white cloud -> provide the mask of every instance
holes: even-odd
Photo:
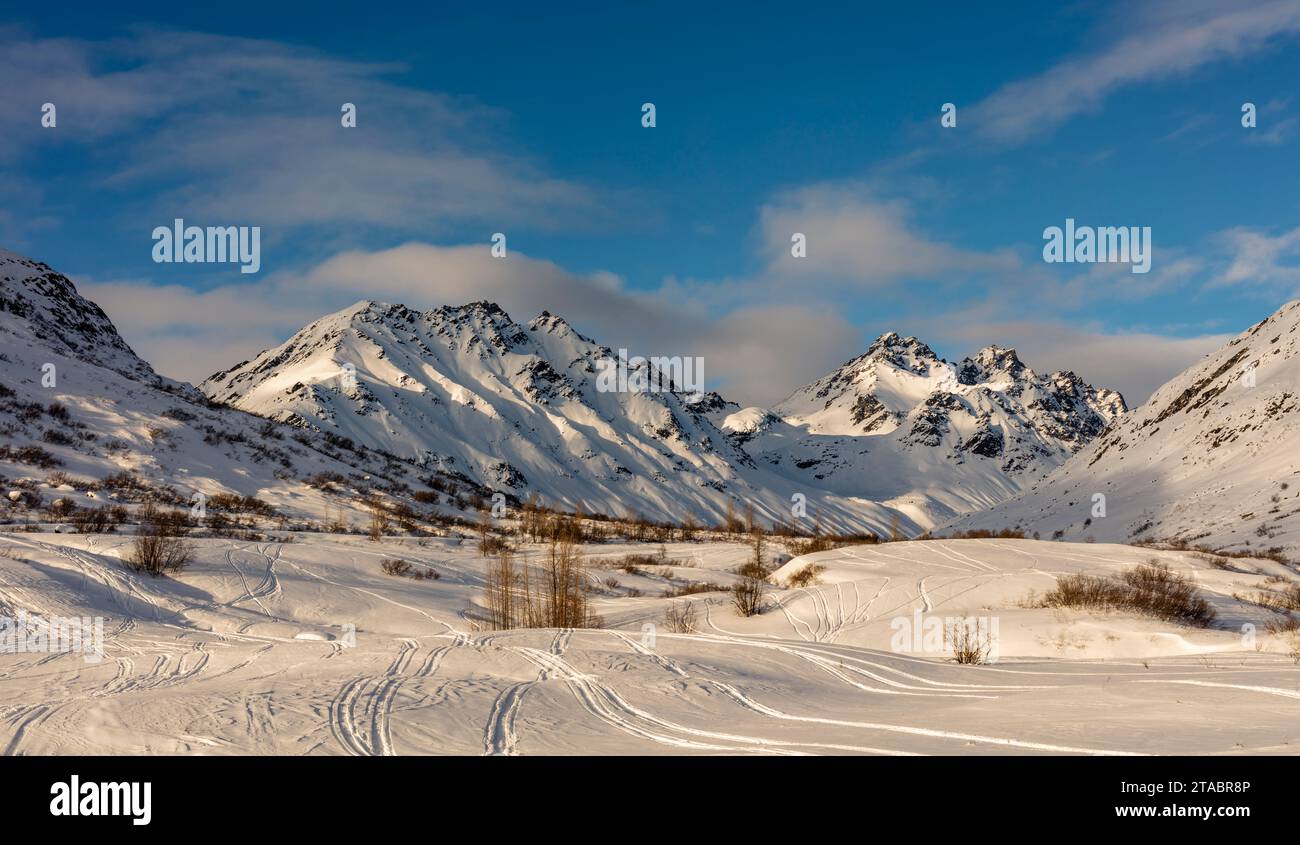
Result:
[[[788,192],[760,208],[760,225],[764,252],[771,276],[815,278],[860,289],[893,284],[899,280],[1010,271],[1019,266],[1015,256],[1008,252],[984,252],[963,249],[929,237],[917,230],[909,219],[909,210],[904,202],[873,197],[863,186],[820,184]],[[807,237],[807,257],[797,258],[791,255],[792,235],[799,232]]]
[[[774,305],[742,308],[724,316],[699,337],[707,378],[720,378],[724,397],[745,405],[769,406],[785,398],[794,389],[817,379],[864,349],[862,332],[848,323],[832,307],[813,305]]]
[[[347,250],[301,272],[274,272],[260,282],[232,284],[202,291],[137,282],[83,284],[88,295],[100,302],[136,349],[170,376],[196,381],[278,343],[316,318],[365,298],[424,308],[482,300],[495,301],[522,323],[544,310],[559,314],[599,342],[637,354],[702,355],[710,383],[741,404],[771,404],[863,350],[866,334],[842,316],[863,292],[891,297],[903,314],[928,315],[913,332],[930,342],[1021,345],[1036,368],[1072,368],[1088,379],[1142,397],[1210,347],[1212,340],[1089,332],[1052,315],[1076,308],[1091,295],[1141,299],[1186,282],[1201,270],[1198,258],[1171,251],[1137,289],[1130,274],[1111,267],[1087,268],[1062,280],[1035,263],[1024,267],[1010,251],[982,252],[960,248],[920,233],[909,223],[907,207],[853,190],[818,186],[785,194],[762,208],[759,230],[767,264],[756,276],[704,282],[665,281],[653,290],[630,289],[612,272],[579,273],[512,249],[506,259],[492,258],[488,243],[442,247],[416,241],[385,250]],[[982,282],[944,308],[936,308],[935,285],[959,285],[972,279]],[[789,230],[809,235],[809,259],[786,261]],[[1037,323],[1016,320],[1028,306],[1041,316]],[[916,319],[903,316],[890,328],[903,330]],[[936,284],[907,284],[920,276]]]

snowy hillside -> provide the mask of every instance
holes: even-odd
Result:
[[[286,519],[314,521],[343,514],[363,519],[353,495],[333,495],[305,481],[325,475],[339,479],[332,487],[341,493],[375,489],[395,501],[404,497],[405,485],[422,487],[415,469],[335,439],[281,425],[228,408],[212,407],[197,389],[160,377],[126,345],[102,310],[79,295],[71,282],[47,266],[0,250],[0,479],[6,494],[2,505],[10,519],[28,519],[57,502],[84,508],[138,502],[148,498],[188,508],[197,494],[253,496],[272,506]]]
[[[1300,549],[1300,342],[1300,302],[1292,302],[1159,388],[1150,399],[1043,481],[1001,506],[957,520],[950,528],[1019,526],[1044,536],[1124,542],[1137,539],[1178,540],[1221,548]]]
[[[1293,751],[1300,700],[1286,638],[1259,632],[1257,648],[1244,641],[1236,625],[1274,615],[1229,594],[1265,588],[1271,575],[1295,576],[1267,561],[1234,561],[1236,572],[1218,570],[1191,555],[1082,544],[967,541],[853,547],[792,560],[781,575],[815,564],[824,567],[819,585],[770,591],[763,614],[742,619],[717,589],[676,600],[662,596],[670,584],[728,582],[749,551],[738,544],[668,544],[668,565],[630,575],[615,566],[619,556],[655,548],[607,545],[586,549],[604,629],[480,629],[473,620],[489,561],[455,540],[407,541],[302,535],[292,544],[196,540],[197,562],[174,578],[143,578],[122,567],[127,536],[0,535],[0,607],[60,617],[103,616],[103,659],[93,663],[80,653],[0,653],[0,749],[7,754],[409,755],[414,754],[1243,754]],[[1125,614],[1022,609],[1026,594],[1072,572],[1113,572],[1154,554],[1195,578],[1223,617],[1219,629],[1188,629]],[[890,640],[920,614],[926,619],[979,616],[1000,620],[1001,655],[992,665],[959,665],[919,640],[902,649]],[[690,601],[698,613],[695,633],[674,633],[663,626],[665,607]],[[380,561],[398,556],[437,579],[386,576]],[[519,549],[522,558],[539,562],[546,549],[535,545]]]

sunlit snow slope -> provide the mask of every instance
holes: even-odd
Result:
[[[1144,404],[1042,481],[1008,502],[952,523],[955,528],[1020,526],[1043,536],[1120,541],[1136,539],[1178,539],[1219,548],[1300,548],[1300,306],[1293,301],[1165,384]],[[1094,514],[1100,496],[1104,496],[1105,517]]]

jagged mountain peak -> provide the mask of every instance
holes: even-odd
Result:
[[[0,330],[21,336],[30,344],[38,343],[90,364],[112,370],[130,378],[155,383],[164,382],[143,359],[139,358],[117,331],[111,320],[99,306],[81,296],[71,280],[48,265],[0,248],[0,313],[8,313],[17,319],[0,322]]]
[[[782,424],[753,411],[728,416],[726,424],[757,460],[791,462],[823,484],[849,486],[870,476],[877,495],[903,495],[906,488],[890,482],[890,477],[944,479],[946,502],[957,511],[990,504],[1045,474],[1102,432],[1124,408],[1122,397],[1112,391],[1095,389],[1069,372],[1038,377],[1012,349],[991,345],[956,365],[941,359],[923,342],[889,332],[873,342],[868,352],[796,392],[774,408]]]
[[[486,485],[539,492],[547,498],[612,513],[629,510],[675,517],[721,514],[731,486],[750,488],[738,471],[750,461],[710,419],[730,405],[714,393],[699,397],[601,386],[597,377],[608,350],[578,333],[560,316],[546,311],[522,327],[495,303],[483,301],[427,310],[413,319],[399,307],[358,309],[382,317],[372,325],[348,313],[343,332],[323,332],[313,326],[235,369],[208,380],[202,387],[211,397],[266,416],[337,434],[425,465],[464,474]],[[777,508],[775,494],[758,493]]]
[[[497,303],[487,300],[478,300],[459,305],[443,305],[425,312],[430,320],[471,321],[475,320],[504,325],[518,326],[508,313]]]
[[[926,344],[914,336],[902,336],[894,331],[887,331],[876,338],[868,348],[868,354],[879,351],[894,349],[905,349],[926,357],[936,357],[932,349]]]
[[[1035,378],[1035,373],[1023,363],[1015,349],[994,345],[989,345],[980,350],[972,357],[965,358],[958,366],[958,377],[961,383],[970,385],[991,381],[998,377],[1013,381]]]
[[[860,369],[865,363],[883,361],[895,367],[924,375],[933,364],[940,360],[931,347],[913,336],[902,337],[898,333],[891,331],[881,335],[871,344],[863,355],[847,363],[844,368]]]
[[[566,319],[547,310],[542,310],[528,325],[528,329],[533,332],[554,335],[561,338],[572,338],[582,344],[594,347],[600,346],[594,340],[577,331]]]

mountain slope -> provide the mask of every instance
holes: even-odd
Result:
[[[1162,386],[1150,399],[1043,481],[994,509],[955,520],[949,528],[998,528],[1016,525],[1046,535],[1103,540],[1176,539],[1218,547],[1294,549],[1300,545],[1300,350],[1300,302],[1291,302]]]
[[[324,473],[341,480],[334,487],[386,490],[395,498],[404,497],[404,485],[421,483],[415,469],[342,441],[312,435],[229,408],[213,407],[198,390],[163,378],[134,353],[99,307],[79,295],[71,281],[46,265],[0,249],[0,481],[7,494],[0,507],[10,519],[38,519],[43,509],[61,499],[82,507],[153,500],[188,508],[198,495],[233,494],[261,498],[290,520],[320,520],[329,515],[358,524],[366,515],[350,497],[335,497],[305,481]]]

